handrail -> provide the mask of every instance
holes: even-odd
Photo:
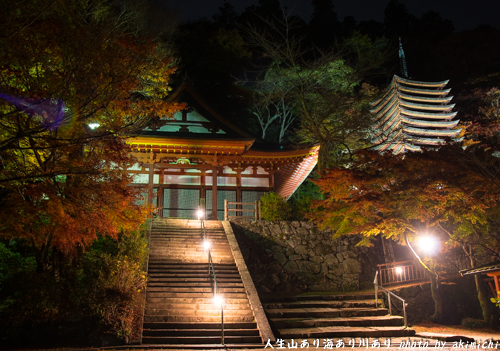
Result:
[[[205,224],[203,218],[200,218],[200,226],[203,233],[204,242],[204,246],[208,251],[208,274],[212,273],[214,284],[213,290],[214,294],[214,301],[216,297],[220,297],[216,274],[211,253],[210,246],[206,247],[205,245],[208,241],[207,240],[207,236]],[[221,300],[220,308],[221,306],[221,344],[224,345],[224,324],[223,305]]]
[[[389,315],[392,315],[392,313],[391,296],[393,296],[401,301],[402,301],[403,310],[404,326],[406,329],[407,327],[407,317],[406,308],[408,305],[405,301],[405,300],[383,287],[379,285],[378,284],[378,271],[376,271],[376,274],[374,280],[375,300],[376,304],[376,308],[378,308],[378,289],[380,289],[387,293],[388,301]]]

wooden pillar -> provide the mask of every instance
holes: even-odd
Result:
[[[241,182],[241,178],[242,170],[239,166],[236,172],[237,172],[236,196],[236,202],[242,202],[242,196],[241,191],[242,187]]]
[[[164,187],[162,186],[164,183],[164,174],[165,170],[161,168],[159,178],[159,183],[160,185],[158,191],[158,199],[159,217],[162,218],[163,216],[164,194]]]
[[[206,174],[205,170],[201,170],[201,178],[200,201],[200,205],[203,204],[203,210],[206,211],[206,205],[205,201],[206,197],[206,191],[205,187],[206,183],[205,180]]]
[[[217,220],[217,184],[218,168],[217,164],[212,167],[212,218],[213,220]]]
[[[154,163],[150,162],[149,165],[149,171],[148,190],[148,205],[151,206],[152,206],[153,202],[153,193],[154,173]]]
[[[496,272],[487,273],[487,276],[492,277],[493,277],[495,285],[495,293],[498,299],[499,297],[500,299],[500,281],[499,283],[500,275],[500,271]]]

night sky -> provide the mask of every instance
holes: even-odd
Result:
[[[430,10],[440,13],[443,18],[452,20],[456,31],[475,29],[480,24],[488,24],[500,29],[500,0],[399,0],[405,5],[409,12],[417,17]],[[384,18],[384,12],[389,0],[333,0],[334,8],[341,22],[345,16],[353,16],[358,22],[372,19],[381,23]],[[217,8],[223,6],[224,0],[160,0],[178,11],[181,22],[195,20],[205,17],[211,19],[213,15],[219,12]],[[281,0],[288,10],[292,10],[292,14],[298,14],[308,23],[312,12],[311,0]],[[243,12],[249,5],[258,4],[258,0],[228,0],[235,8],[238,13]]]

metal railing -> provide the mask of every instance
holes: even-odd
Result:
[[[374,283],[375,296],[376,308],[378,308],[378,289],[380,289],[386,293],[387,295],[388,303],[389,315],[392,315],[392,309],[391,296],[392,296],[398,299],[402,302],[402,307],[404,322],[404,327],[407,328],[407,317],[406,308],[408,305],[405,301],[405,300],[388,290],[378,284],[378,272],[377,270],[373,284]]]
[[[224,201],[224,220],[226,221],[232,219],[249,219],[258,220],[261,218],[260,211],[260,201],[256,201],[252,203],[238,202],[229,202],[226,198]],[[253,209],[233,208],[228,208],[229,205],[244,206],[253,206]],[[253,212],[254,216],[244,216],[243,213],[246,212]],[[240,215],[232,215],[228,212],[233,212],[240,213]]]
[[[381,264],[378,265],[378,271],[380,279],[380,285],[384,286],[392,284],[402,284],[419,281],[424,281],[428,279],[426,275],[425,269],[419,264],[412,261],[400,261],[398,262],[393,262]]]
[[[219,287],[217,281],[217,279],[210,248],[210,244],[208,240],[205,224],[203,217],[198,216],[200,217],[200,225],[202,232],[204,240],[203,244],[204,250],[208,251],[208,274],[212,276],[213,280],[213,287],[214,303],[220,305],[221,311],[221,344],[224,345],[224,316],[223,303],[222,298],[219,292]]]

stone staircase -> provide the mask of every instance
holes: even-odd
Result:
[[[203,238],[199,221],[163,219],[154,219],[153,223],[150,244],[150,255],[148,269],[149,280],[146,295],[146,306],[143,324],[142,344],[160,347],[164,345],[170,348],[215,348],[222,347],[221,324],[221,308],[213,303],[213,278],[208,269],[208,253],[203,250]],[[221,222],[213,221],[206,221],[207,235],[211,245],[211,252],[220,292],[224,299],[224,347],[242,348],[262,347],[263,343],[237,267]]]
[[[309,293],[308,294],[286,295],[261,295],[261,301],[277,338],[288,340],[317,339],[323,340],[327,338],[333,339],[386,338],[405,337],[414,335],[414,331],[404,328],[403,317],[388,315],[388,310],[381,307],[381,300],[379,300],[379,308],[375,307],[375,300],[373,294],[356,293],[348,294],[337,294]]]

